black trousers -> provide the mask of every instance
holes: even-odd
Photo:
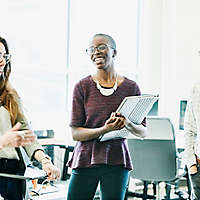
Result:
[[[198,172],[196,174],[190,175],[190,177],[192,185],[192,198],[190,199],[195,200],[200,200],[200,168],[198,165]]]
[[[6,200],[23,200],[25,196],[26,188],[26,183],[24,180],[11,178],[3,177],[0,176],[0,193],[2,197]],[[21,161],[14,159],[6,159],[2,158],[1,160],[0,158],[0,173],[16,174],[20,175],[24,175],[25,170],[25,166],[23,162],[22,164]]]

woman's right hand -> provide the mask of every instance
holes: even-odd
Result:
[[[35,141],[36,137],[31,130],[26,130],[20,131],[20,128],[22,124],[19,122],[12,127],[14,128],[12,128],[4,134],[5,135],[0,136],[0,148],[7,147],[16,147],[23,146],[29,144],[34,141]]]
[[[197,167],[197,165],[193,165],[189,168],[189,172],[192,176],[192,174],[196,174],[198,170]]]
[[[105,123],[105,126],[108,132],[109,131],[119,130],[125,127],[125,118],[123,116],[119,115],[120,116],[116,115],[117,114],[113,112],[110,117]]]

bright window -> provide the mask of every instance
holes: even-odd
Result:
[[[67,36],[67,0],[28,0],[7,0],[1,3],[1,10],[0,14],[1,18],[1,24],[0,35],[6,38],[9,44],[12,56],[12,67],[11,82],[21,96],[29,118],[32,122],[33,129],[54,129],[56,136],[63,138],[66,133],[67,122],[66,113],[66,90]]]

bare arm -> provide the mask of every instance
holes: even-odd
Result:
[[[43,170],[46,171],[47,175],[48,175],[48,179],[51,180],[59,179],[60,177],[60,171],[56,166],[52,164],[51,160],[48,155],[47,155],[41,150],[37,150],[34,155],[34,158],[39,161],[42,165]]]
[[[125,122],[125,128],[131,132],[133,134],[138,137],[145,138],[147,135],[147,128],[142,125],[137,125],[131,122],[130,120],[126,119]]]
[[[86,141],[94,139],[109,132],[114,130],[118,130],[122,129],[125,125],[125,119],[122,117],[117,117],[112,113],[109,119],[105,122],[104,126],[97,128],[90,128],[76,127],[72,127],[72,136],[75,141]]]

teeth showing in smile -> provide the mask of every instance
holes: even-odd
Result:
[[[95,62],[99,62],[97,63],[102,62],[104,61],[104,58],[95,58]]]

